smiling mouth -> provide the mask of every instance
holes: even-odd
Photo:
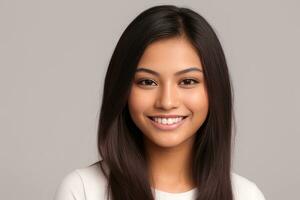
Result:
[[[161,117],[158,117],[146,116],[153,121],[155,121],[155,118],[167,119],[171,118],[172,119],[178,118],[182,118],[182,120],[188,117],[189,116],[182,116],[174,117],[170,118],[172,117],[165,118]]]
[[[182,125],[186,121],[185,119],[189,116],[180,116],[169,118],[171,117],[166,118],[154,117],[148,116],[148,117],[150,120],[152,125],[158,129],[164,131],[171,131],[176,129]]]

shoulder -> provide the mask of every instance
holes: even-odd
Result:
[[[256,184],[252,181],[240,175],[235,173],[236,172],[231,172],[231,177],[233,193],[235,198],[235,200],[265,200],[265,198],[263,194]]]
[[[54,200],[87,200],[106,199],[106,193],[107,181],[105,175],[102,173],[100,165],[101,160],[87,167],[79,168],[68,173],[62,180],[59,186],[56,191]]]

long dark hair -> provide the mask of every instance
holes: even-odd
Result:
[[[104,89],[98,129],[98,149],[102,159],[109,168],[109,173],[100,166],[108,181],[107,191],[113,200],[134,200],[138,199],[149,200],[154,199],[148,177],[142,133],[133,122],[129,114],[127,101],[133,78],[138,62],[147,46],[151,43],[160,39],[186,35],[188,39],[196,49],[202,63],[209,101],[209,111],[206,119],[197,132],[194,148],[192,172],[197,188],[197,200],[233,200],[231,177],[232,129],[235,128],[232,108],[233,102],[231,83],[225,57],[220,43],[214,30],[203,17],[191,9],[169,5],[160,5],[148,9],[141,13],[130,23],[121,36],[111,57],[105,78]]]

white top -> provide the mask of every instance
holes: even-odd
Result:
[[[54,200],[106,200],[106,191],[107,181],[105,177],[100,168],[99,162],[95,164],[84,168],[77,169],[71,172],[65,176],[56,191],[55,195]],[[260,190],[255,183],[233,172],[232,171],[231,175],[234,199],[237,200],[266,200],[263,194]],[[185,192],[179,193],[172,193],[154,189],[155,193],[155,200],[194,200],[195,198],[197,188],[193,189]],[[105,170],[108,168],[104,166]]]

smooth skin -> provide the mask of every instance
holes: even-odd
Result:
[[[151,186],[159,190],[167,192],[176,193],[188,191],[195,187],[192,177],[191,171],[192,157],[192,147],[194,143],[197,130],[201,127],[207,116],[209,108],[208,102],[208,98],[202,64],[196,50],[184,36],[163,39],[156,41],[148,46],[145,50],[137,66],[137,71],[135,74],[128,101],[128,105],[131,118],[144,135],[144,141],[149,167],[149,174]],[[168,131],[160,130],[153,126],[150,120],[147,116],[153,116],[161,114],[165,115],[172,114],[188,116],[183,124],[175,130]],[[199,70],[193,70],[188,72],[175,75],[175,73],[189,68],[196,68]],[[158,76],[140,69],[145,68],[158,73]]]

